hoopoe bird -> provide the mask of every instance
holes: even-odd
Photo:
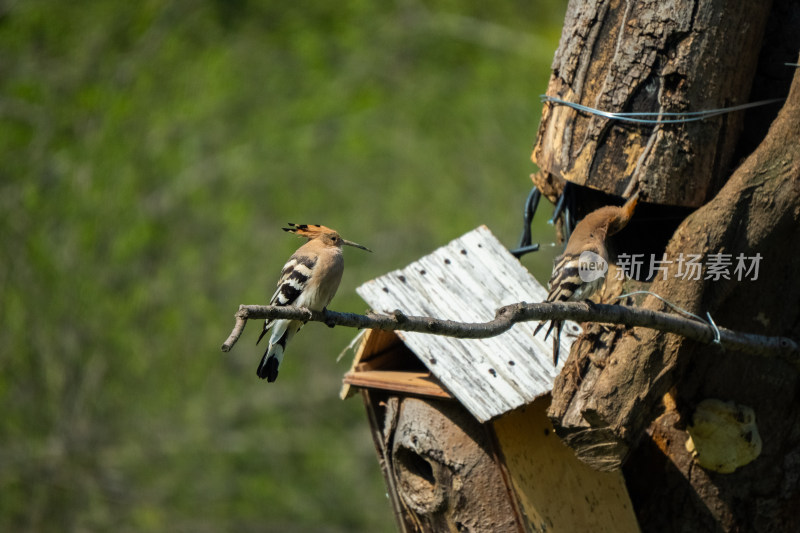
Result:
[[[591,255],[581,255],[589,251],[600,257],[607,264],[609,260],[605,239],[623,229],[631,219],[638,201],[638,191],[622,207],[606,206],[589,213],[577,224],[569,239],[564,253],[554,259],[554,265],[549,284],[549,292],[545,302],[565,302],[586,300],[604,285],[605,274],[585,282],[581,275],[581,262]],[[555,327],[556,332],[553,338],[553,364],[557,365],[559,352],[562,321],[553,320],[545,335],[545,340]],[[534,336],[547,322],[546,320],[540,322],[534,331]]]
[[[324,311],[337,291],[343,272],[342,246],[346,245],[372,252],[367,247],[344,239],[335,230],[319,225],[298,225],[289,223],[289,227],[282,230],[309,239],[290,258],[283,268],[276,290],[269,305],[302,307],[315,311]],[[258,376],[271,382],[276,380],[287,343],[303,326],[304,322],[296,320],[267,319],[257,344],[271,328],[272,332],[268,347],[257,370]]]

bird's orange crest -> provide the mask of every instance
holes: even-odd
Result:
[[[282,228],[283,230],[309,239],[313,239],[321,235],[333,233],[338,233],[334,230],[323,225],[312,225],[288,223],[290,227]]]
[[[639,192],[637,191],[634,195],[630,197],[622,207],[625,214],[626,218],[630,219],[632,216],[638,203],[639,197]]]
[[[283,230],[311,240],[318,239],[325,245],[330,246],[336,246],[341,248],[342,244],[362,249],[371,252],[371,250],[360,244],[344,239],[334,230],[325,226],[319,225],[310,225],[287,223],[291,227],[283,228]]]

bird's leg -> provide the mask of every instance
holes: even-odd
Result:
[[[391,314],[394,319],[400,324],[404,323],[408,321],[408,318],[403,311],[399,309],[395,309]]]
[[[322,312],[325,316],[326,314],[325,324],[330,328],[334,328],[336,324],[333,318],[327,317],[328,309],[327,311],[327,306],[323,308]]]

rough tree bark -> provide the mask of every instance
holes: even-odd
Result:
[[[588,464],[604,470],[623,467],[639,520],[644,531],[800,531],[800,516],[795,512],[800,499],[800,381],[796,370],[779,361],[758,360],[743,353],[704,346],[670,334],[647,330],[591,327],[583,342],[576,342],[564,371],[556,383],[550,415],[558,433]],[[549,108],[535,156],[544,165],[538,179],[556,192],[562,178],[620,193],[634,181],[648,200],[691,205],[713,198],[682,223],[665,249],[668,260],[685,253],[761,254],[760,273],[756,281],[685,279],[676,276],[677,263],[670,266],[666,279],[656,278],[649,290],[696,314],[710,313],[719,325],[758,333],[800,338],[800,273],[795,252],[800,246],[800,74],[795,72],[788,98],[765,134],[757,124],[772,113],[764,110],[744,119],[749,129],[740,136],[737,116],[712,121],[693,134],[692,127],[627,128],[558,108]],[[558,96],[612,111],[633,111],[651,83],[658,109],[669,110],[673,90],[685,87],[678,100],[692,109],[726,106],[774,91],[781,85],[766,74],[780,55],[768,48],[778,35],[794,44],[793,56],[779,61],[797,61],[799,7],[796,2],[612,2],[571,2],[550,88],[562,88]],[[720,473],[698,466],[685,446],[697,404],[706,399],[718,399],[753,408],[763,447],[757,459],[731,473]],[[565,75],[559,58],[574,57],[573,71],[585,70],[582,81]],[[650,296],[639,304],[650,309],[667,309],[662,302]],[[562,134],[550,129],[559,124],[573,128]],[[640,48],[627,44],[627,37],[643,40]],[[732,174],[730,169],[755,146],[752,152]],[[570,48],[574,40],[584,40],[586,49]],[[559,121],[551,117],[559,112],[570,116]],[[765,26],[770,28],[760,49]]]
[[[379,392],[366,394],[376,416],[371,422],[382,465],[393,500],[401,531],[484,531],[516,533],[523,530],[523,525],[518,522],[513,499],[495,457],[488,430],[456,402],[397,396]],[[383,413],[382,420],[377,419],[379,411]]]
[[[547,95],[611,112],[683,112],[727,107],[747,102],[770,3],[744,0],[627,0],[574,0],[570,1]],[[542,171],[533,180],[552,197],[564,179],[620,195],[637,189],[645,200],[662,204],[700,206],[727,178],[741,128],[743,114],[731,114],[693,123],[645,126],[615,122],[563,106],[547,104],[544,110],[533,158]]]

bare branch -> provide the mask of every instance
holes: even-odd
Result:
[[[603,304],[588,304],[584,302],[552,303],[547,302],[532,304],[522,302],[498,308],[494,320],[481,323],[469,323],[418,316],[409,316],[398,310],[388,314],[371,313],[367,315],[329,311],[313,311],[303,308],[281,306],[241,305],[235,316],[236,322],[232,332],[221,348],[225,353],[231,349],[242,333],[248,319],[284,319],[321,322],[331,327],[340,326],[362,329],[397,330],[432,334],[463,338],[484,338],[496,336],[510,329],[515,323],[528,321],[554,319],[604,323],[643,327],[676,334],[703,343],[713,343],[715,336],[715,329],[706,323],[663,312],[635,307]],[[719,326],[720,344],[723,348],[768,356],[780,356],[800,368],[800,347],[793,339],[736,332]]]

